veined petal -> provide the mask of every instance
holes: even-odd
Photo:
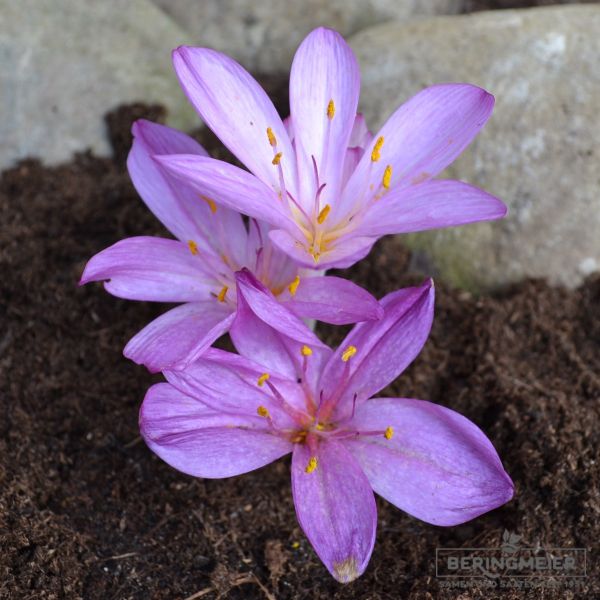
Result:
[[[214,348],[208,348],[197,360],[183,368],[167,369],[163,372],[169,383],[185,394],[201,399],[203,403],[217,411],[222,411],[254,417],[258,415],[264,418],[260,411],[264,409],[278,429],[296,427],[290,412],[274,394],[263,378],[266,371],[264,367],[239,355]],[[270,370],[267,379],[284,396],[286,404],[299,411],[306,411],[305,393],[295,380]]]
[[[323,371],[320,384],[323,391],[323,397],[330,402],[329,408],[337,419],[348,417],[352,410],[355,400],[359,404],[365,401],[390,383],[401,374],[420,352],[427,339],[432,324],[434,305],[434,290],[432,280],[427,280],[421,287],[400,289],[387,295],[380,302],[384,310],[384,315],[379,321],[371,321],[357,324],[333,354]],[[350,347],[357,349],[349,359],[343,360],[343,357]]]
[[[296,177],[295,155],[285,128],[275,108],[265,92],[249,73],[234,60],[214,50],[182,46],[173,52],[173,64],[186,95],[206,123],[229,149],[253,173],[276,191],[280,191],[279,170],[272,163],[275,153],[282,152],[281,165],[286,187],[292,194],[296,192]],[[276,146],[272,146],[271,141],[276,140]],[[274,137],[267,134],[268,128]]]
[[[310,33],[299,46],[292,64],[290,76],[290,112],[294,125],[296,152],[304,154],[304,160],[299,160],[300,178],[301,184],[309,184],[300,194],[308,208],[312,209],[314,196],[318,185],[326,184],[321,196],[322,206],[328,203],[334,208],[340,194],[343,157],[348,146],[356,115],[360,86],[360,75],[358,63],[351,49],[339,33],[322,27]],[[315,159],[319,174],[319,184],[315,180],[311,156]]]
[[[199,202],[197,195],[190,189],[177,182],[167,175],[152,158],[154,154],[192,154],[202,156],[209,156],[203,147],[190,137],[174,129],[144,120],[137,120],[132,127],[134,140],[127,162],[128,170],[133,183],[141,197],[151,211],[175,236],[185,243],[189,240],[194,240],[202,233],[198,226],[199,222],[208,218],[209,208],[205,203]]]
[[[168,173],[154,158],[155,155],[186,154],[208,157],[206,151],[192,138],[174,129],[144,120],[137,120],[133,126],[134,142],[128,158],[128,169],[133,182],[138,192],[146,204],[159,220],[181,241],[186,244],[190,241],[196,243],[203,253],[214,253],[217,257],[226,256],[230,262],[239,265],[245,257],[245,240],[247,235],[241,215],[237,212],[222,207],[217,211],[211,200],[204,198],[195,190]]]
[[[265,323],[277,331],[293,340],[318,347],[325,346],[319,339],[306,325],[302,320],[276,299],[270,291],[246,268],[236,273],[237,290],[254,314]],[[306,285],[310,286],[307,279]]]
[[[200,354],[229,329],[235,315],[225,304],[212,300],[184,304],[170,310],[151,322],[130,340],[124,350],[124,355],[138,364],[143,364],[152,372],[157,372],[181,363]]]
[[[302,278],[293,296],[288,292],[285,296],[284,305],[298,316],[308,318],[339,325],[379,319],[383,316],[383,310],[378,301],[365,290],[347,279],[331,276]]]
[[[306,378],[313,389],[319,377],[324,363],[332,352],[299,318],[273,298],[268,296],[268,291],[261,290],[261,286],[249,273],[239,272],[237,278],[238,301],[236,316],[230,332],[231,338],[238,352],[242,355],[264,366],[265,370],[269,372],[273,371],[294,381],[298,378]],[[304,359],[300,349],[304,346],[310,347],[312,354],[306,364],[306,373],[304,369]]]
[[[80,285],[93,281],[101,281],[106,280],[105,287],[107,291],[115,296],[135,300],[170,302],[188,302],[206,299],[210,294],[211,283],[199,257],[192,254],[187,246],[177,241],[155,237],[140,236],[124,239],[97,254],[88,261],[81,278]]]
[[[158,383],[148,390],[140,411],[140,430],[145,441],[157,455],[174,468],[192,476],[208,478],[224,478],[248,472],[270,463],[291,451],[291,443],[273,434],[268,429],[263,418],[214,411],[195,399],[185,395],[167,383]]]
[[[392,190],[378,201],[366,214],[364,221],[359,226],[356,232],[365,235],[380,235],[421,231],[503,218],[506,214],[507,208],[502,201],[482,190],[461,181],[445,180],[437,180],[396,190]]]
[[[280,403],[273,395],[269,386],[261,382],[261,377],[265,372],[264,366],[233,353],[211,348],[206,350],[198,360],[189,364],[183,368],[165,369],[164,374],[168,382],[185,394],[201,399],[203,403],[215,410],[255,417],[260,407],[265,408],[279,428],[295,426],[293,422]],[[270,370],[268,380],[279,389],[284,390],[286,402],[301,410],[305,409],[302,392],[295,380]]]
[[[331,248],[322,252],[316,259],[308,250],[307,241],[290,234],[289,230],[275,229],[269,232],[270,240],[282,251],[289,255],[300,265],[307,268],[323,270],[333,268],[348,268],[366,256],[370,251],[377,238],[371,237],[349,235],[332,243]]]
[[[319,557],[336,580],[347,583],[359,577],[365,570],[372,552],[376,534],[377,514],[374,496],[367,478],[353,457],[338,441],[320,442],[314,454],[306,444],[294,446],[292,462],[292,488],[295,507],[300,525]]]
[[[279,198],[274,191],[251,174],[239,168],[219,160],[191,155],[163,155],[154,158],[173,175],[188,184],[200,194],[209,196],[213,201],[252,217],[263,220],[275,226],[296,230],[298,226],[291,220],[286,202]]]
[[[512,481],[505,471],[495,449],[487,437],[475,424],[454,411],[426,401],[400,398],[372,399],[358,408],[352,426],[364,431],[383,431],[391,427],[393,432],[389,439],[384,436],[357,436],[343,443],[357,460],[366,474],[375,492],[411,515],[432,524],[448,526],[460,524],[502,505],[511,499],[514,491]]]
[[[425,181],[434,177],[455,160],[478,133],[492,113],[494,102],[493,96],[482,89],[468,84],[441,84],[426,88],[396,110],[373,139],[372,147],[368,149],[343,193],[344,214],[352,212],[358,198],[364,200],[380,191],[384,173],[389,164],[392,168],[391,189],[398,188]],[[372,161],[372,148],[382,139],[378,160]]]

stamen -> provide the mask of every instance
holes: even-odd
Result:
[[[327,117],[331,120],[332,120],[335,114],[335,105],[333,99],[330,99],[330,100],[327,107]]]
[[[383,145],[384,141],[384,137],[380,136],[376,141],[372,151],[371,158],[372,162],[376,162],[380,160],[381,156],[381,149]]]
[[[324,430],[326,426],[322,423],[318,422],[320,423],[317,423],[316,428],[318,431],[322,431]]]
[[[349,345],[343,353],[341,358],[343,362],[346,362],[357,353],[357,349],[354,345]]]
[[[188,242],[188,246],[190,251],[192,254],[193,255],[197,255],[199,251],[198,248],[198,246],[196,242],[192,240],[189,240]]]
[[[314,457],[311,457],[304,471],[308,474],[312,473],[317,467],[318,463],[317,458],[313,456]]]
[[[291,295],[294,296],[300,283],[300,277],[297,275],[293,281],[288,285],[288,289]]]
[[[262,387],[266,381],[270,378],[270,374],[268,373],[263,373],[258,379],[257,383],[259,387]]]
[[[213,214],[216,213],[217,207],[215,201],[208,197],[200,194],[200,198],[207,203],[210,209]]]
[[[258,415],[265,418],[269,418],[270,416],[270,414],[267,408],[261,405],[257,408],[257,411]]]
[[[351,416],[351,420],[354,419],[356,407],[357,397],[357,393],[354,393],[353,398],[352,412]]]
[[[224,302],[225,300],[228,289],[229,289],[228,286],[224,285],[220,291],[217,297],[218,301],[220,302]]]
[[[274,147],[277,145],[277,141],[271,127],[268,127],[266,131],[269,142],[272,147]]]
[[[321,224],[325,221],[327,217],[330,212],[331,208],[329,204],[326,204],[319,214],[317,220],[318,223]]]
[[[388,190],[390,186],[392,174],[392,167],[391,165],[387,165],[384,172],[383,177],[382,184],[385,189]]]
[[[279,153],[276,153],[272,161],[272,164],[276,166],[280,164],[281,158],[283,153],[281,152],[277,152]]]
[[[311,356],[313,352],[311,348],[309,346],[305,345],[303,345],[301,349],[301,354],[306,357]]]
[[[385,431],[384,433],[384,437],[388,440],[392,439],[394,432],[393,427],[389,426],[388,426]]]

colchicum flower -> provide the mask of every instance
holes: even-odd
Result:
[[[252,471],[292,452],[292,492],[299,523],[322,561],[337,581],[350,582],[364,572],[375,541],[377,515],[373,491],[415,517],[436,525],[457,525],[508,502],[513,494],[513,485],[490,441],[475,424],[452,410],[421,400],[402,398],[371,398],[400,374],[418,354],[426,340],[432,323],[434,292],[431,282],[390,293],[381,302],[385,312],[381,320],[357,324],[335,352],[315,340],[305,325],[289,327],[289,336],[275,330],[261,319],[270,313],[270,306],[287,310],[261,291],[261,285],[246,271],[237,274],[238,311],[230,332],[241,355],[212,348],[185,369],[165,372],[168,382],[155,385],[147,392],[140,413],[140,430],[149,447],[170,465],[185,473],[204,478],[224,478]]]
[[[359,67],[353,52],[338,33],[321,27],[309,34],[297,50],[290,73],[290,117],[283,123],[261,86],[234,60],[212,49],[181,47],[174,51],[173,64],[186,95],[207,124],[249,171],[195,153],[157,158],[176,176],[192,184],[199,192],[213,194],[221,204],[272,224],[271,241],[297,261],[310,268],[348,267],[366,255],[376,240],[383,235],[412,232],[501,218],[507,213],[502,201],[468,184],[458,181],[432,179],[454,161],[479,132],[493,111],[494,97],[484,90],[469,84],[445,84],[428,87],[397,109],[374,137],[357,111],[360,83]]]
[[[271,244],[268,225],[250,219],[247,229],[240,214],[217,204],[216,198],[200,193],[172,177],[153,159],[153,155],[182,153],[207,159],[207,152],[190,137],[173,129],[141,120],[133,125],[134,143],[127,162],[132,181],[147,206],[177,239],[141,236],[124,239],[96,255],[87,263],[80,284],[106,280],[105,287],[108,292],[119,297],[136,300],[184,303],[157,318],[130,340],[124,351],[125,356],[155,371],[196,357],[227,331],[233,320],[236,307],[235,272],[246,266],[283,303],[298,317],[316,319],[335,324],[344,324],[379,318],[382,313],[379,304],[369,293],[347,280],[303,269],[292,259]]]

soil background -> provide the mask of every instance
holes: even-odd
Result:
[[[198,480],[176,472],[151,453],[138,436],[137,415],[146,389],[158,379],[122,357],[124,342],[166,307],[115,299],[98,285],[76,287],[86,259],[119,239],[134,235],[165,235],[164,230],[139,200],[123,165],[131,142],[129,127],[134,118],[163,119],[160,107],[130,106],[110,114],[107,119],[115,148],[115,159],[102,159],[83,153],[64,166],[47,169],[31,159],[1,174],[0,186],[0,599],[125,599],[244,598],[319,599],[490,598],[496,595],[482,584],[472,590],[444,590],[435,576],[435,547],[500,547],[504,529],[521,536],[522,546],[581,547],[588,550],[588,574],[576,589],[556,579],[556,591],[545,578],[543,590],[498,592],[501,598],[600,598],[596,548],[600,538],[598,481],[600,476],[600,277],[593,276],[578,290],[570,291],[530,280],[493,296],[478,297],[437,284],[436,318],[431,337],[418,359],[386,392],[391,395],[428,399],[459,411],[479,425],[492,440],[516,486],[514,501],[461,527],[441,528],[419,522],[379,498],[379,536],[365,576],[347,586],[338,585],[322,566],[296,523],[289,482],[289,459],[246,475],[224,480]],[[378,296],[420,280],[408,272],[409,256],[398,238],[386,238],[357,266],[343,273]],[[227,156],[211,134],[200,132],[197,137],[217,156]],[[343,331],[318,327],[327,342],[338,343]],[[276,82],[264,80],[271,92],[281,89]],[[285,113],[286,96],[279,93],[279,108]]]

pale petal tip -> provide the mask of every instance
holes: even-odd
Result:
[[[351,556],[342,561],[333,563],[332,574],[337,581],[341,583],[350,583],[359,577],[363,573],[358,567],[358,563],[355,557]]]

